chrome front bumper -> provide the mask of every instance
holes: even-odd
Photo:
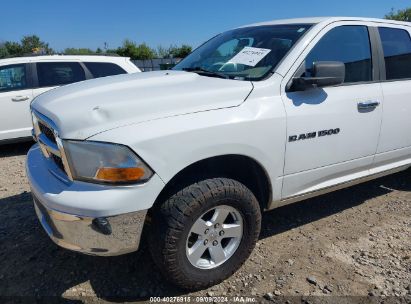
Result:
[[[120,255],[138,250],[147,210],[138,211],[111,217],[103,217],[99,218],[83,217],[59,212],[47,208],[34,196],[34,204],[37,215],[43,227],[51,239],[58,245],[64,248],[92,255],[108,256]]]

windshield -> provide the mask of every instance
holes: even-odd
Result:
[[[257,26],[237,29],[222,33],[203,44],[172,69],[199,73],[200,75],[227,78],[239,80],[249,80],[256,81],[261,80],[270,74],[301,36],[312,26],[308,24],[291,24],[284,25]]]

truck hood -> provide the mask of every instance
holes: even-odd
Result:
[[[231,80],[203,76],[193,73],[178,71],[160,71],[114,76],[91,80],[65,86],[49,91],[37,97],[31,105],[33,109],[46,116],[54,122],[58,129],[61,138],[70,139],[84,139],[107,130],[123,126],[161,118],[223,108],[238,106],[245,100],[252,90],[253,86],[251,82]]]

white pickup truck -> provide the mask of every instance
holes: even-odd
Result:
[[[38,217],[52,240],[62,247],[93,255],[117,255],[137,250],[142,233],[146,234],[153,259],[167,278],[179,286],[189,289],[201,289],[222,281],[238,269],[251,253],[260,233],[261,212],[408,168],[411,164],[411,28],[409,23],[363,18],[311,18],[275,21],[246,26],[222,33],[202,45],[170,71],[142,73],[92,80],[55,89],[36,98],[31,105],[36,143],[28,153],[27,170]]]

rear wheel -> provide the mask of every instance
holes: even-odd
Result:
[[[222,178],[214,178],[195,183],[173,194],[161,205],[159,209],[154,211],[149,238],[149,246],[154,260],[168,280],[183,288],[192,290],[205,288],[218,283],[230,276],[241,266],[251,253],[259,236],[261,221],[260,207],[253,193],[241,183],[230,179]]]

